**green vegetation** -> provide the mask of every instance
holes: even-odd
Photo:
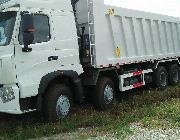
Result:
[[[0,139],[7,139],[22,140],[30,138],[36,138],[53,135],[65,132],[69,132],[78,131],[78,128],[92,128],[91,133],[83,134],[79,136],[80,139],[84,139],[90,136],[92,137],[98,135],[110,134],[114,134],[118,138],[123,138],[131,133],[130,124],[134,122],[139,122],[143,127],[150,128],[163,128],[170,127],[168,128],[176,127],[180,127],[180,85],[177,85],[162,91],[158,90],[154,90],[148,89],[135,91],[130,93],[125,93],[123,98],[117,100],[114,105],[112,109],[106,112],[101,112],[95,111],[91,105],[76,106],[71,116],[59,122],[55,123],[46,123],[42,121],[42,117],[37,113],[31,113],[23,115],[12,115],[0,114]]]

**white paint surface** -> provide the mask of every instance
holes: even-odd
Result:
[[[166,15],[178,17],[180,17],[180,0],[104,0],[107,5],[117,6],[119,7],[142,11],[156,13]]]

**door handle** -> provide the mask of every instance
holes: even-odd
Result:
[[[48,61],[58,60],[58,56],[50,56],[49,58],[48,56]]]

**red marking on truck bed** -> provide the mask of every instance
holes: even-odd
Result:
[[[101,65],[99,66],[102,68],[105,66]]]
[[[143,86],[145,84],[142,82],[140,83],[134,84],[133,87],[136,88]]]
[[[109,63],[109,67],[112,67],[114,65],[110,64]]]
[[[137,76],[143,74],[143,71],[136,71],[138,72],[134,72],[133,75],[133,76]]]

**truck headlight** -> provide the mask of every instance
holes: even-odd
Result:
[[[3,103],[9,102],[10,101],[16,98],[15,97],[15,96],[12,88],[10,87],[2,87],[4,88],[0,88],[0,98],[1,98]]]

